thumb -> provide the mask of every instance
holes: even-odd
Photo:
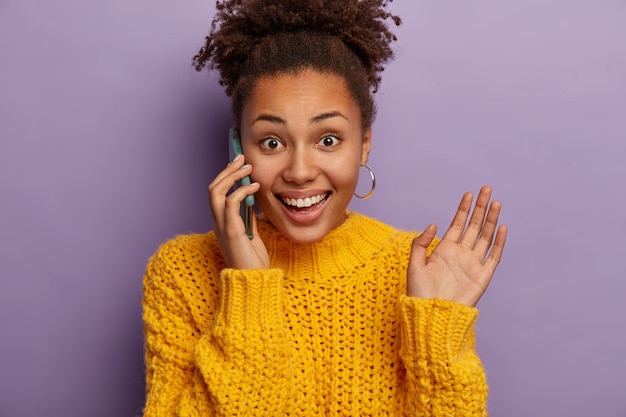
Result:
[[[258,222],[256,212],[253,212],[252,219],[251,218],[252,224],[252,230],[254,238],[252,239],[260,237],[259,236],[258,227]]]
[[[412,261],[416,261],[421,264],[425,264],[426,260],[426,256],[428,247],[429,247],[436,235],[437,227],[435,224],[430,224],[423,232],[423,233],[414,239],[412,243],[411,256]]]

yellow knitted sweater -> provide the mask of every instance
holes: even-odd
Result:
[[[145,323],[147,390],[144,417],[192,416],[485,416],[487,387],[481,363],[476,354],[473,329],[478,310],[448,301],[410,298],[406,296],[406,272],[414,233],[400,231],[377,221],[355,213],[348,213],[347,221],[316,244],[296,244],[286,239],[262,218],[259,222],[259,233],[270,254],[271,270],[236,270],[226,268],[214,233],[180,236],[164,244],[150,260],[144,280],[143,318]]]

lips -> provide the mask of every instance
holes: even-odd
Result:
[[[280,204],[285,221],[300,226],[313,226],[322,218],[329,204],[327,204],[332,197],[333,193],[329,191],[317,189],[318,190],[296,191],[287,191],[275,194],[275,198],[283,204]]]
[[[290,208],[296,209],[307,208],[321,203],[326,200],[330,193],[322,193],[320,194],[298,198],[282,196],[279,196],[284,205]]]

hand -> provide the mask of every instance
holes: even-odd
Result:
[[[496,230],[501,204],[497,201],[489,202],[492,191],[490,187],[484,186],[480,191],[470,218],[473,197],[471,193],[466,193],[462,198],[456,214],[449,228],[429,258],[425,258],[427,250],[435,236],[437,228],[434,224],[429,225],[422,235],[414,239],[408,268],[407,287],[409,296],[429,299],[434,298],[446,299],[470,306],[475,306],[489,284],[503,253],[507,232],[506,226],[500,225]]]
[[[245,156],[239,155],[221,172],[217,176],[209,186],[209,201],[213,219],[214,231],[228,267],[238,269],[264,269],[269,268],[269,256],[265,246],[258,234],[256,218],[253,216],[252,222],[253,238],[249,239],[245,232],[245,226],[240,214],[240,204],[247,195],[255,193],[261,186],[257,183],[253,183],[247,186],[241,186],[231,193],[227,194],[235,183],[251,173],[252,169],[251,165],[243,165]]]

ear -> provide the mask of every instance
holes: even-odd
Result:
[[[366,128],[363,135],[362,150],[361,160],[361,164],[363,164],[367,163],[369,154],[371,148],[372,130],[371,126],[367,128]]]

